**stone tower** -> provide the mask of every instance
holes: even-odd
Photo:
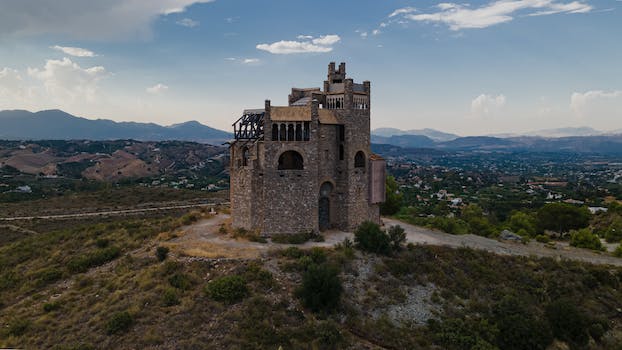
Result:
[[[328,67],[328,76],[322,88],[292,88],[288,106],[271,106],[270,101],[266,99],[264,108],[244,110],[242,117],[233,124],[235,140],[231,143],[230,196],[233,226],[258,231],[265,235],[303,232],[331,229],[352,230],[362,222],[368,220],[380,222],[379,205],[385,198],[385,161],[370,151],[370,81],[360,84],[347,77],[345,63],[341,63],[337,69],[332,61]]]

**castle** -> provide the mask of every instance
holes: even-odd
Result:
[[[353,79],[347,77],[345,63],[341,63],[338,69],[332,61],[328,67],[328,76],[322,88],[292,88],[288,106],[271,106],[270,101],[266,99],[264,109],[245,109],[242,117],[233,124],[235,140],[231,144],[230,195],[232,222],[233,227],[259,231],[264,235],[322,231],[329,229],[353,230],[362,222],[368,220],[380,223],[379,204],[385,200],[385,161],[370,151],[370,82],[354,83]]]

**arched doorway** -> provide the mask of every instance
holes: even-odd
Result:
[[[328,182],[324,182],[320,188],[318,208],[319,222],[319,227],[320,231],[328,230],[331,226],[330,217],[330,194],[332,193],[333,187],[332,183]]]

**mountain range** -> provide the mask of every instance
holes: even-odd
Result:
[[[44,139],[69,140],[76,140],[80,139],[97,140],[131,139],[149,141],[177,140],[182,141],[191,141],[218,145],[232,138],[232,134],[224,131],[212,128],[195,121],[190,121],[169,126],[162,126],[154,123],[120,122],[102,119],[93,120],[74,116],[60,110],[46,110],[35,113],[23,110],[6,110],[0,112],[0,139],[11,140],[40,140]]]

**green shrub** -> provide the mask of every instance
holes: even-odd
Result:
[[[550,328],[547,323],[534,317],[533,313],[528,310],[525,303],[517,298],[509,296],[502,299],[500,303],[493,308],[494,321],[499,332],[496,343],[500,349],[515,350],[544,350],[550,345],[553,340]]]
[[[586,207],[577,207],[573,205],[564,203],[548,203],[538,210],[537,219],[540,229],[546,229],[558,232],[567,232],[573,229],[580,229],[588,226],[591,215],[589,211]]]
[[[131,315],[126,311],[122,311],[124,312],[119,312],[113,315],[107,323],[106,326],[106,332],[110,335],[114,334],[118,334],[126,332],[131,327],[133,323],[133,319]]]
[[[584,248],[595,250],[605,250],[598,236],[592,233],[590,229],[586,228],[575,231],[571,231],[571,236],[570,245],[575,247]]]
[[[158,246],[156,250],[156,256],[159,261],[164,261],[167,257],[169,252],[169,248],[168,247]]]
[[[395,226],[391,226],[388,231],[389,240],[390,242],[391,248],[393,251],[397,251],[401,249],[402,244],[406,241],[406,236],[405,231],[401,226],[397,225]]]
[[[614,251],[614,253],[613,254],[617,257],[621,257],[622,259],[622,244],[621,244],[619,245],[618,245]]]
[[[23,319],[14,319],[9,322],[6,330],[6,334],[9,336],[13,336],[18,337],[24,335],[30,327],[31,323],[29,320]]]
[[[342,291],[342,286],[341,281],[338,276],[338,271],[327,264],[311,264],[307,269],[303,275],[302,285],[297,293],[304,305],[314,311],[331,311],[339,305],[340,298]]]
[[[285,257],[294,259],[298,259],[304,255],[303,251],[297,247],[289,247],[281,251],[281,255]]]
[[[98,248],[105,248],[109,246],[110,241],[107,239],[100,238],[96,240],[96,243],[95,243]]]
[[[192,286],[192,282],[190,278],[186,275],[182,273],[175,273],[175,274],[170,277],[169,277],[168,281],[171,286],[178,289],[183,290],[187,290],[191,288]]]
[[[46,303],[43,305],[43,309],[46,313],[54,311],[60,309],[61,305],[61,303],[57,301],[53,302]]]
[[[107,248],[97,250],[80,256],[75,258],[71,259],[67,265],[70,272],[74,273],[78,273],[85,272],[90,268],[102,265],[117,258],[120,254],[121,250],[117,247],[112,246]]]
[[[39,286],[43,286],[54,282],[62,278],[62,274],[63,274],[61,270],[56,268],[47,268],[40,270],[36,274],[37,283],[35,283]]]
[[[167,288],[164,292],[162,298],[162,304],[167,307],[176,305],[180,304],[180,302],[179,298],[175,289],[171,288]]]
[[[315,327],[314,331],[316,340],[313,343],[317,348],[322,349],[336,349],[344,340],[343,336],[335,322],[329,321],[320,321]]]
[[[248,296],[249,292],[244,277],[237,275],[232,275],[228,276],[224,276],[213,280],[209,282],[206,288],[206,292],[209,297],[215,300],[223,302],[227,304],[233,304],[238,302]]]
[[[318,234],[313,231],[303,232],[292,234],[276,234],[271,236],[272,242],[283,244],[303,244],[307,242],[312,240],[316,242],[324,241],[324,237]]]
[[[189,225],[199,220],[200,218],[200,213],[196,212],[190,212],[190,213],[183,215],[180,219],[182,224],[185,225]]]
[[[357,228],[354,234],[355,236],[355,242],[358,248],[365,251],[382,254],[389,254],[391,251],[391,244],[389,236],[383,231],[381,229],[379,225],[370,221],[365,221]]]
[[[574,301],[565,299],[561,299],[553,302],[546,307],[546,315],[553,334],[557,339],[581,346],[587,345],[589,338],[587,332],[587,321],[586,317],[576,306]]]
[[[550,239],[548,235],[542,234],[540,235],[538,235],[535,237],[536,241],[543,243],[547,243],[550,242]]]

